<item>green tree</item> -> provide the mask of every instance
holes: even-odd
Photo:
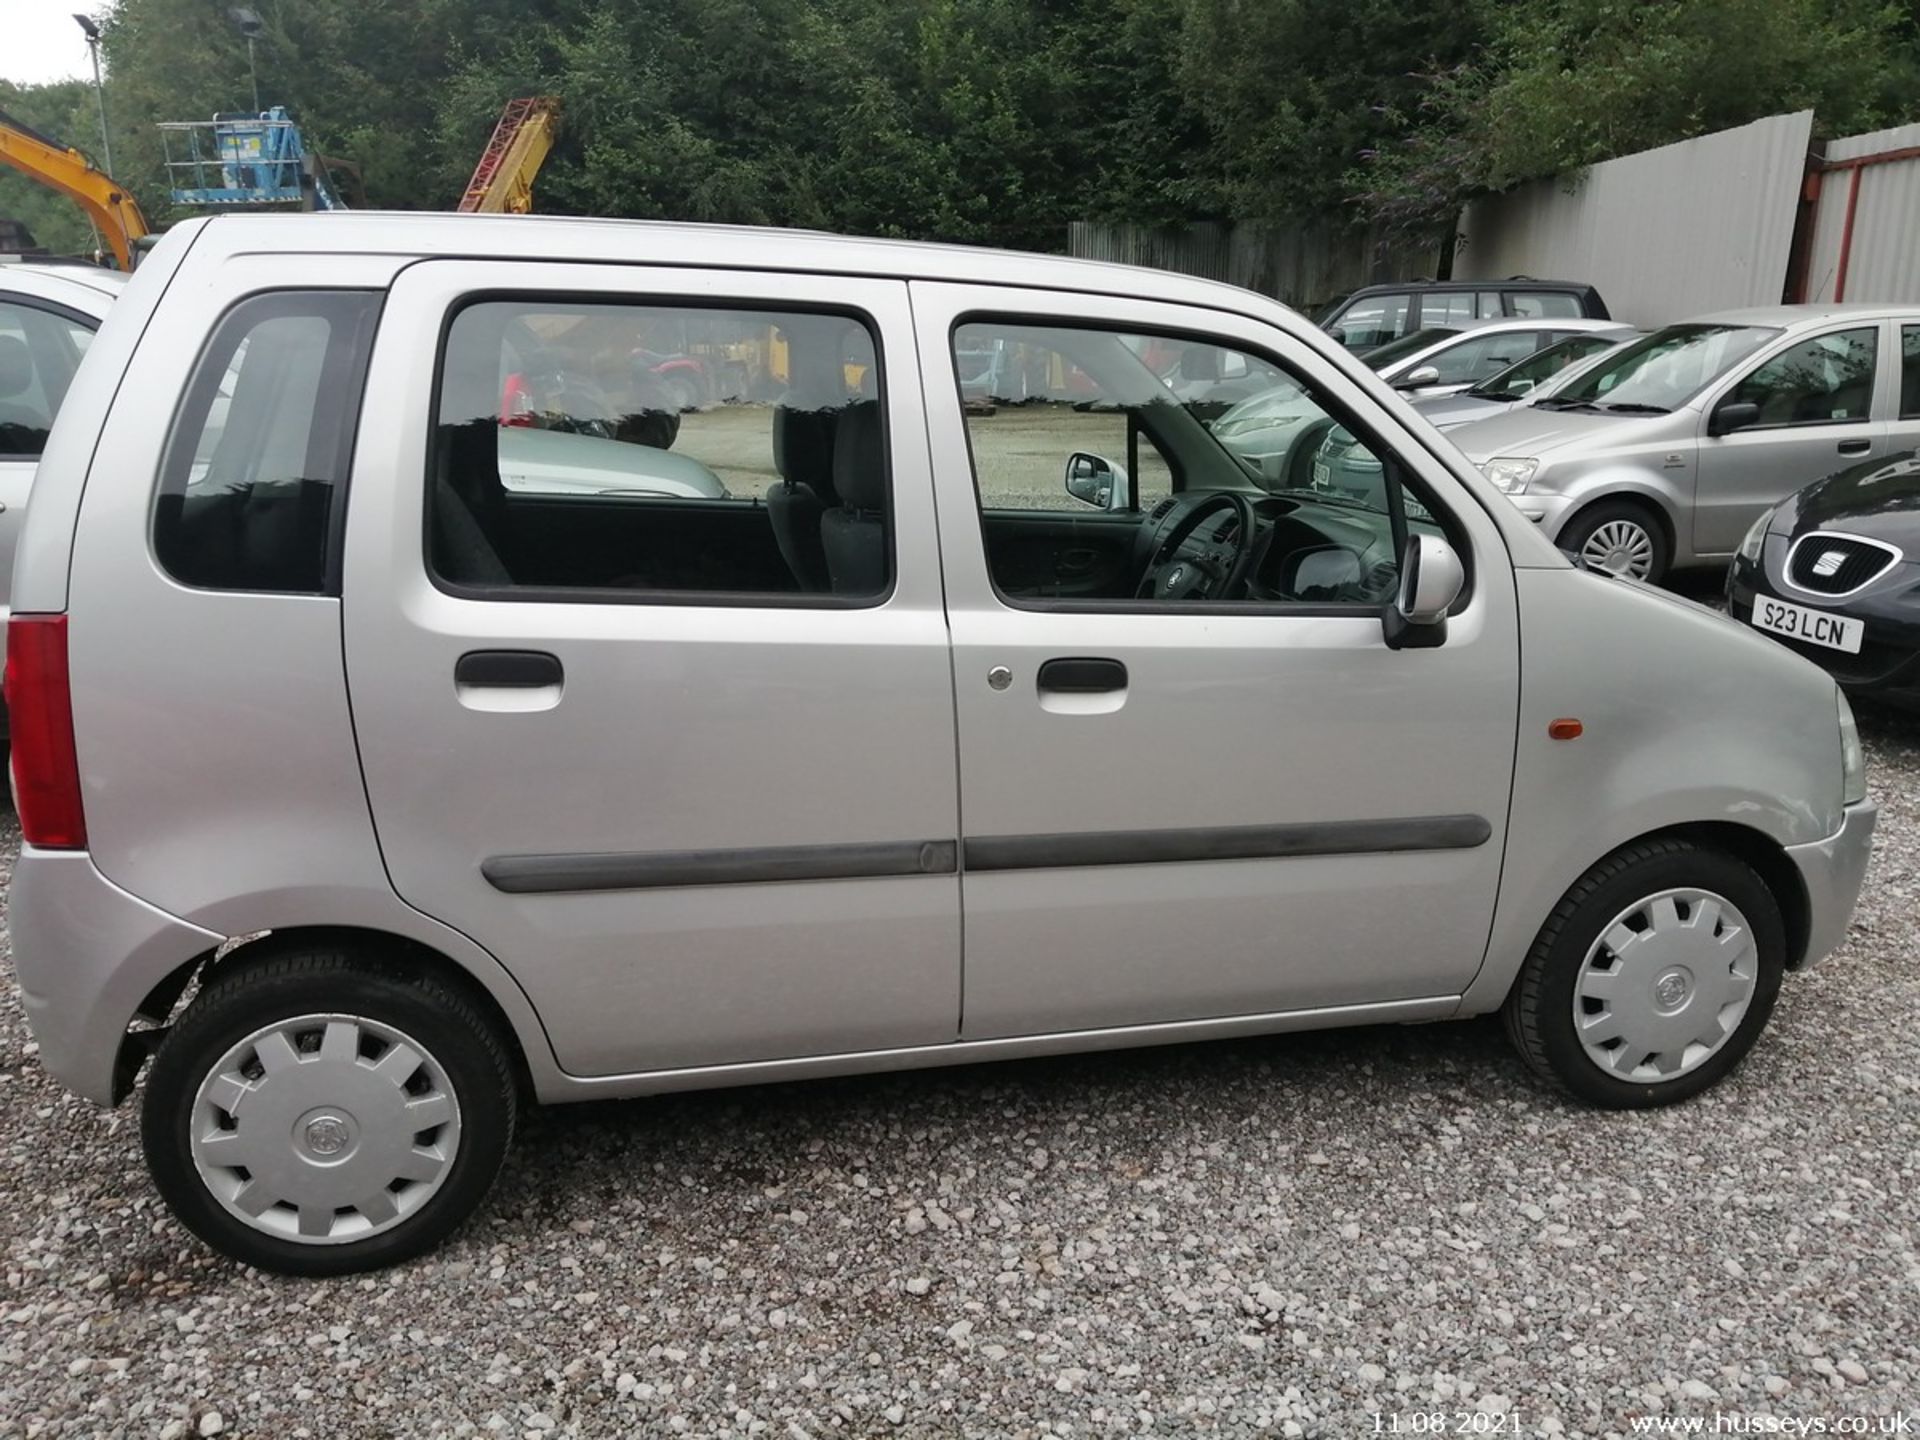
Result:
[[[1403,137],[1380,148],[1375,166],[1355,179],[1369,205],[1406,225],[1445,223],[1467,197],[1783,112],[1812,108],[1821,134],[1846,134],[1912,114],[1911,81],[1915,54],[1913,14],[1875,0],[1530,0],[1500,9],[1492,41],[1481,55],[1429,74],[1423,95],[1393,115]]]

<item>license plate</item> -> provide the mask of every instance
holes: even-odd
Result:
[[[1761,596],[1756,598],[1751,623],[1757,628],[1807,643],[1856,654],[1860,651],[1864,637],[1864,621]]]
[[[1312,479],[1315,486],[1322,489],[1329,488],[1331,479],[1331,473],[1329,465],[1325,462],[1316,460],[1312,467]]]

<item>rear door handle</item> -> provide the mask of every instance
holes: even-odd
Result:
[[[1871,448],[1871,441],[1866,439],[1851,439],[1838,442],[1837,450],[1842,455],[1854,456],[1867,454]]]
[[[458,660],[455,671],[456,685],[462,687],[529,689],[560,686],[565,676],[562,665],[556,656],[546,652],[505,650],[483,650],[464,653]]]
[[[1108,658],[1072,658],[1062,657],[1043,662],[1038,673],[1038,687],[1044,692],[1087,694],[1112,692],[1127,689],[1128,673],[1124,663]]]

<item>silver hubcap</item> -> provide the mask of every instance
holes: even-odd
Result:
[[[1650,573],[1654,556],[1654,540],[1644,525],[1631,520],[1619,519],[1601,524],[1587,539],[1581,549],[1582,559],[1589,567],[1644,580]]]
[[[362,1240],[397,1225],[433,1197],[449,1174],[460,1140],[460,1109],[443,1069],[427,1049],[395,1028],[361,1017],[320,1013],[281,1021],[257,1031],[229,1050],[198,1087],[191,1118],[193,1159],[204,1183],[227,1210],[250,1227],[276,1237],[312,1245]]]
[[[1652,895],[1621,912],[1590,949],[1575,980],[1573,1020],[1585,1051],[1597,1066],[1617,1077],[1643,1083],[1670,1080],[1692,1071],[1720,1050],[1740,1025],[1754,996],[1759,958],[1749,925],[1737,909],[1723,897],[1697,889],[1674,889]]]

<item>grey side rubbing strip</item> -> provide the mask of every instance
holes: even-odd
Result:
[[[985,871],[1318,856],[1475,848],[1491,838],[1491,825],[1483,816],[1465,814],[1439,816],[1252,826],[968,838],[963,843],[964,868],[969,871]]]
[[[482,876],[496,889],[508,893],[556,893],[952,873],[957,869],[957,842],[938,840],[662,852],[549,854],[488,857],[481,865]]]

